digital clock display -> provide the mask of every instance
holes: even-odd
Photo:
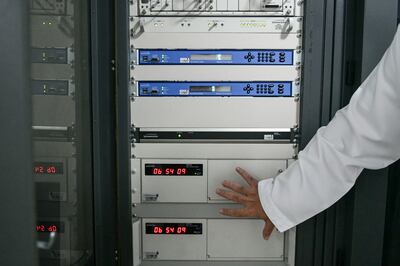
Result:
[[[62,222],[50,222],[38,221],[36,225],[36,232],[43,233],[57,232],[58,233],[64,233],[64,223]]]
[[[203,165],[201,164],[145,164],[145,175],[150,176],[202,176],[203,174]]]
[[[201,235],[202,233],[202,224],[200,223],[146,223],[145,228],[146,234],[170,235]]]
[[[34,174],[45,175],[54,175],[63,174],[63,163],[61,162],[34,162],[34,165],[33,170]]]

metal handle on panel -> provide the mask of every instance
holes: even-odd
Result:
[[[54,244],[56,239],[56,232],[50,232],[48,241],[37,241],[37,243],[36,244],[38,249],[46,250],[50,250]]]
[[[158,251],[155,251],[151,252],[145,252],[145,255],[146,259],[157,259],[159,254],[159,253]]]
[[[283,27],[283,31],[286,33],[288,33],[292,31],[293,27],[293,26],[291,22],[290,18],[287,18]]]
[[[144,194],[143,197],[144,197],[144,201],[157,201],[159,196],[159,194]]]
[[[130,37],[134,39],[136,39],[141,36],[144,32],[144,26],[146,23],[144,19],[145,18],[140,18],[140,19],[136,21],[133,25],[133,26],[130,30]],[[133,20],[133,17],[130,18]]]

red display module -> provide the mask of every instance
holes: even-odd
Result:
[[[42,233],[46,233],[46,232],[50,233],[51,232],[63,233],[64,231],[64,223],[60,222],[38,222],[36,225],[36,232]]]
[[[186,175],[187,172],[187,168],[164,168],[166,169],[158,168],[153,168],[153,175]]]
[[[202,234],[202,224],[200,223],[146,223],[146,234],[172,235],[193,235]]]
[[[145,173],[146,175],[155,176],[199,176],[203,175],[203,165],[201,164],[145,164]]]
[[[45,175],[54,175],[63,174],[63,163],[59,162],[34,162],[33,172],[34,174]]]

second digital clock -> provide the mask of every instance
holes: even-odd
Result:
[[[201,164],[145,164],[145,175],[150,176],[199,176],[203,175],[203,165]]]

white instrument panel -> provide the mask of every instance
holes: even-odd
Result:
[[[302,5],[303,1],[299,0],[138,0],[131,2],[131,14],[135,14],[137,16],[298,16],[302,14]]]
[[[177,160],[165,159],[144,159],[140,160],[136,159],[137,162],[132,162],[136,168],[140,163],[140,171],[135,169],[135,180],[132,180],[133,188],[132,187],[133,196],[138,195],[137,191],[141,190],[141,202],[152,203],[199,203],[228,202],[216,194],[215,192],[218,187],[222,187],[223,180],[230,180],[245,185],[244,181],[235,171],[235,167],[240,167],[249,171],[252,176],[258,180],[274,177],[287,168],[288,160],[195,160],[181,159]],[[140,202],[140,197],[135,198]]]
[[[163,159],[180,159],[184,158],[197,159],[233,159],[238,160],[243,159],[280,160],[292,159],[297,153],[297,145],[288,143],[287,144],[269,143],[178,143],[134,143],[134,147],[132,151],[133,158],[152,159],[156,158]]]
[[[142,219],[142,230],[143,260],[206,260],[206,247],[207,239],[206,235],[207,229],[207,223],[205,219],[189,219],[185,220],[181,219]],[[182,233],[182,228],[179,235],[177,229],[186,227],[183,224],[199,224],[201,228],[201,232],[198,234],[188,234]],[[175,228],[176,232],[173,234],[164,234],[165,232],[161,233],[161,230],[165,231],[167,226],[161,226],[160,224],[181,224]],[[157,231],[157,233],[146,233],[146,227],[150,224],[154,225],[152,231]],[[162,229],[154,230],[154,226]]]
[[[220,33],[235,33],[239,34],[246,33],[280,34],[285,35],[296,34],[301,33],[302,27],[302,18],[298,17],[236,17],[182,17],[131,17],[129,24],[131,31],[134,35],[133,37],[140,37],[141,30],[144,33],[209,33],[213,34]]]
[[[154,128],[158,127],[173,128],[220,128],[222,132],[224,128],[241,128],[293,128],[298,122],[298,102],[293,98],[274,98],[268,99],[248,97],[193,97],[189,98],[181,97],[159,97],[155,98],[145,97],[137,97],[131,105],[131,115],[132,123],[138,128]]]
[[[141,223],[142,225],[142,239],[143,251],[142,256],[143,260],[198,260],[203,261],[210,260],[242,260],[255,261],[262,260],[283,261],[284,257],[284,235],[275,230],[268,241],[264,240],[261,233],[264,223],[264,221],[244,219],[240,220],[228,219],[143,219]]]
[[[301,51],[302,35],[302,18],[298,17],[288,18],[255,17],[251,18],[247,17],[236,18],[232,17],[186,17],[182,18],[170,17],[131,17],[130,23],[130,44],[132,49],[155,49],[161,48],[166,49],[237,49],[241,48],[254,49],[260,48],[261,44],[268,43],[268,49],[293,49]],[[131,55],[136,54],[132,50]]]
[[[131,160],[131,195],[132,203],[139,204],[143,202],[149,203],[162,202],[186,202],[221,203],[226,202],[215,193],[216,188],[221,187],[223,180],[227,179],[244,184],[243,180],[235,171],[236,166],[248,170],[256,179],[261,179],[274,177],[287,168],[289,164],[293,162],[292,158],[296,156],[297,145],[290,144],[234,143],[218,143],[214,144],[208,143],[134,143],[135,158]],[[156,175],[146,175],[146,164],[153,165],[152,170],[163,167],[156,167],[157,164],[202,164],[202,174],[197,176],[188,176],[164,172]]]

